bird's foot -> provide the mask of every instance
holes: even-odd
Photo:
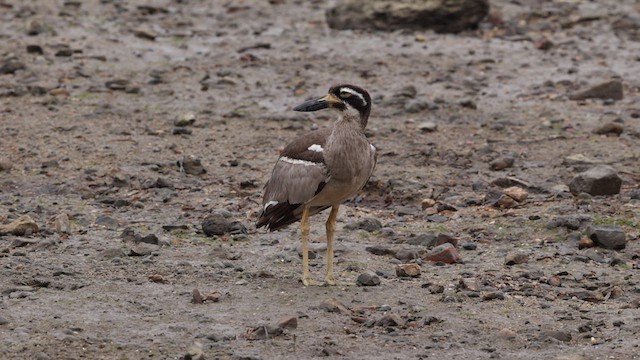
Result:
[[[306,278],[302,278],[302,282],[304,286],[322,286],[323,284],[323,283],[312,279],[308,277]]]
[[[355,283],[339,281],[335,280],[332,276],[326,276],[325,279],[324,284],[330,286],[353,286],[356,284]]]

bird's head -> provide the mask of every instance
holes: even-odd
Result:
[[[308,100],[294,108],[295,111],[301,111],[306,112],[311,111],[315,111],[327,108],[335,109],[343,115],[358,118],[364,128],[365,127],[371,110],[371,98],[367,91],[357,86],[344,84],[331,87],[327,95],[320,97]]]

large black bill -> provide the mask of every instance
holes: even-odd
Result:
[[[330,104],[328,100],[327,101],[326,97],[322,97],[309,100],[297,106],[292,110],[296,111],[307,112],[311,111],[315,111],[323,109],[328,108]]]

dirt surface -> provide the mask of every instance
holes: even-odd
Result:
[[[639,265],[640,89],[639,5],[632,1],[492,1],[492,16],[476,30],[454,35],[425,32],[339,32],[328,29],[323,15],[329,1],[0,1],[0,161],[0,218],[5,225],[27,214],[40,231],[0,237],[0,359],[174,359],[179,358],[268,359],[332,357],[354,359],[640,359]],[[340,82],[365,86],[375,100],[367,133],[380,152],[375,174],[361,195],[341,208],[337,231],[336,270],[342,281],[354,282],[365,270],[378,273],[380,286],[302,287],[299,227],[272,233],[254,229],[262,190],[281,147],[302,132],[331,125],[332,113],[295,114],[292,107]],[[610,164],[624,181],[619,196],[572,196],[566,187],[573,176],[596,163]],[[588,225],[617,225],[626,233],[626,249],[578,248]],[[422,241],[444,233],[456,239],[462,263],[445,265],[420,259],[429,249]],[[569,100],[570,93],[613,78],[623,83],[623,100]],[[312,218],[312,275],[320,280],[325,272],[324,214]],[[527,199],[504,208],[493,206],[494,180],[517,184],[529,194]],[[201,221],[213,213],[231,233],[207,238],[202,232]],[[421,265],[420,278],[398,278],[394,268],[405,261]],[[207,173],[196,175],[181,172],[177,162],[198,158]],[[597,135],[592,131],[613,120],[622,134]],[[378,219],[384,228],[357,229],[358,220]],[[298,326],[278,326],[279,321],[294,317]],[[180,129],[173,124],[179,119],[196,121]],[[207,300],[193,304],[194,288]]]

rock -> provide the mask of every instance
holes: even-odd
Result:
[[[202,225],[202,229],[205,235],[210,236],[220,236],[230,232],[231,230],[232,223],[223,216],[223,215],[215,213],[208,216],[203,220]]]
[[[126,90],[127,88],[130,84],[130,80],[126,79],[113,79],[105,82],[105,86],[109,89],[111,90],[122,91]]]
[[[175,127],[184,127],[189,126],[194,124],[196,119],[194,114],[192,112],[188,112],[188,113],[183,114],[177,118],[174,122]]]
[[[597,226],[589,226],[586,231],[587,235],[596,244],[607,249],[618,250],[626,248],[626,235],[623,229],[617,226]]]
[[[456,248],[450,243],[446,243],[436,247],[424,256],[423,259],[434,262],[442,262],[447,264],[451,264],[461,262],[462,260]]]
[[[10,322],[7,318],[2,316],[1,314],[0,316],[0,326],[2,326],[10,323]]]
[[[589,238],[583,238],[579,240],[578,245],[578,249],[590,248],[594,246],[596,246],[595,245],[594,241]]]
[[[320,304],[319,308],[324,310],[328,312],[333,312],[340,313],[345,315],[347,314],[351,314],[351,311],[343,304],[337,300],[333,298],[328,298],[330,299],[326,299]]]
[[[492,291],[494,292],[489,292],[482,295],[482,300],[485,301],[500,300],[504,300],[505,298],[505,296],[503,292],[499,291]]]
[[[611,135],[619,136],[623,133],[624,129],[623,125],[620,123],[614,122],[610,122],[602,125],[592,130],[593,133],[596,134],[602,135],[606,135],[613,134]]]
[[[283,319],[279,322],[278,323],[278,327],[282,328],[283,329],[295,330],[297,327],[297,317],[293,316],[294,317],[290,317]]]
[[[419,265],[414,263],[410,263],[406,264],[400,264],[396,266],[395,270],[398,277],[419,277],[421,272],[421,269]]]
[[[185,173],[191,175],[201,175],[207,172],[201,163],[200,159],[199,159],[192,155],[184,157],[178,161],[178,165],[181,173]]]
[[[512,340],[516,339],[517,335],[518,334],[514,331],[508,328],[503,328],[498,332],[498,336],[502,339],[507,340]]]
[[[138,239],[139,242],[151,244],[155,245],[159,245],[160,243],[159,238],[154,234],[149,234],[145,236]]]
[[[479,290],[478,282],[476,278],[463,278],[459,280],[459,282],[458,287],[463,290],[465,290],[474,291],[474,292]]]
[[[66,213],[62,213],[58,215],[57,215],[54,220],[54,226],[55,230],[59,233],[70,234],[71,232],[71,226],[69,218],[67,214]]]
[[[205,360],[205,358],[202,344],[198,342],[194,342],[194,343],[189,349],[187,353],[183,357],[184,360]]]
[[[404,326],[405,322],[399,315],[395,314],[389,314],[382,317],[382,318],[375,322],[376,327],[377,326],[386,327],[400,327]]]
[[[112,247],[114,248],[110,248],[100,251],[98,255],[100,257],[107,259],[122,258],[127,256],[127,255],[123,249],[118,247]]]
[[[378,219],[369,217],[356,222],[349,223],[344,226],[344,229],[350,230],[354,230],[359,229],[364,230],[370,232],[378,231],[382,229],[382,224]]]
[[[477,244],[473,242],[467,242],[462,245],[462,247],[463,249],[472,251],[477,249]]]
[[[418,125],[418,129],[422,132],[433,132],[437,131],[437,127],[438,128],[436,123],[431,121],[426,121],[424,122],[423,122]]]
[[[154,41],[155,39],[158,35],[153,31],[147,28],[143,27],[139,27],[131,29],[131,31],[134,35],[135,36],[144,39]]]
[[[540,338],[543,340],[551,338],[563,342],[570,342],[572,338],[572,334],[568,331],[556,330],[543,330],[540,335]]]
[[[125,242],[131,242],[135,243],[139,242],[140,238],[141,238],[140,235],[135,234],[135,230],[131,228],[125,228],[121,234],[120,236],[124,243]]]
[[[399,260],[405,262],[415,259],[419,256],[418,255],[416,251],[409,249],[403,249],[396,251],[394,257]]]
[[[119,221],[107,215],[99,215],[94,222],[95,225],[101,226],[107,229],[116,230],[119,226]]]
[[[133,257],[138,256],[147,256],[152,254],[153,252],[158,250],[158,246],[153,245],[145,243],[139,243],[131,248],[129,253],[128,255]]]
[[[603,99],[622,100],[623,98],[623,86],[621,81],[615,79],[600,83],[574,93],[569,96],[569,100],[583,100],[593,98]]]
[[[12,59],[6,61],[0,65],[0,74],[13,74],[18,71],[26,69],[26,65],[22,62]]]
[[[553,219],[549,221],[546,225],[546,229],[552,229],[562,227],[566,228],[570,230],[577,230],[589,222],[593,221],[592,217],[588,215],[568,215],[566,216],[560,216]]]
[[[595,165],[600,163],[600,161],[586,157],[584,154],[573,154],[568,156],[563,159],[563,165],[567,165],[571,166],[576,165]]]
[[[518,252],[507,255],[505,261],[505,265],[509,266],[518,264],[522,264],[528,262],[529,257],[529,253],[519,252]]]
[[[551,40],[546,37],[542,37],[534,41],[534,45],[537,49],[545,51],[551,49],[554,45],[554,44]]]
[[[247,334],[247,338],[251,340],[263,340],[279,336],[283,334],[283,330],[281,327],[268,325],[261,325],[250,330]]]
[[[19,236],[30,235],[39,231],[39,227],[31,217],[27,215],[22,215],[17,219],[8,224],[0,224],[0,236],[5,235],[12,235]]]
[[[518,202],[521,202],[527,199],[528,195],[527,191],[519,187],[513,186],[514,187],[510,187],[503,190],[504,193],[513,199]]]
[[[622,184],[622,180],[618,175],[615,169],[606,165],[598,165],[584,172],[578,174],[573,178],[569,184],[569,188],[572,194],[576,195],[583,192],[593,195],[612,195],[620,193],[620,189]]]
[[[508,168],[512,167],[514,164],[515,160],[513,157],[509,156],[504,156],[497,158],[490,162],[490,168],[495,171],[499,171]]]
[[[366,272],[361,273],[358,277],[356,281],[357,285],[362,286],[375,286],[380,285],[381,282],[379,277],[374,273],[370,271],[366,271]]]
[[[192,292],[192,301],[190,301],[194,304],[202,304],[203,302],[203,298],[199,290],[198,289],[194,289]]]
[[[341,2],[326,11],[326,19],[329,27],[342,30],[347,29],[362,29],[385,30],[390,31],[400,29],[432,29],[437,32],[448,33],[456,33],[471,28],[475,28],[478,24],[489,12],[489,2],[485,0],[405,0],[401,1],[393,0],[350,0]]]
[[[366,251],[378,256],[384,256],[388,255],[395,256],[396,253],[397,252],[389,248],[380,245],[376,245],[374,246],[370,246],[365,248]]]
[[[7,161],[0,161],[0,172],[7,171],[5,172],[9,172],[13,167],[13,165],[11,162]]]

